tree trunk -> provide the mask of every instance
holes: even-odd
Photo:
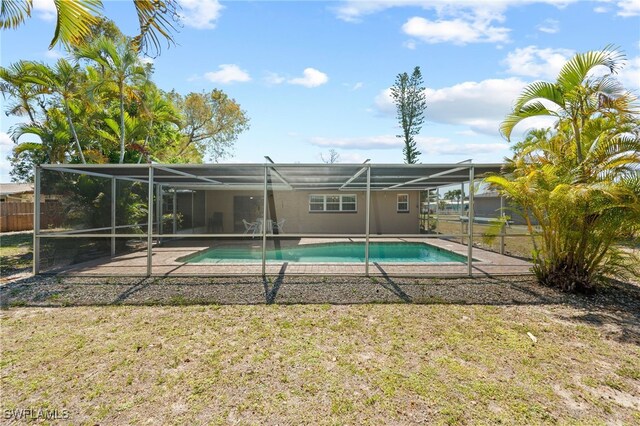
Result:
[[[125,152],[125,128],[124,105],[124,90],[122,81],[119,85],[120,95],[120,154],[119,163],[122,164],[124,160]]]
[[[67,101],[66,99],[63,99],[66,117],[69,125],[80,156],[81,160],[83,164],[87,164],[81,147],[79,141],[75,127],[71,119],[71,116]]]

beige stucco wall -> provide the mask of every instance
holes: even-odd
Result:
[[[276,191],[270,193],[268,218],[280,221],[285,218],[284,233],[324,233],[361,234],[365,232],[365,226],[366,196],[364,192],[304,191]],[[419,204],[419,193],[415,191],[378,191],[371,193],[371,233],[387,233],[410,234],[419,232],[418,208]],[[210,216],[215,212],[223,212],[223,233],[232,233],[234,225],[234,196],[252,196],[262,198],[262,191],[224,191],[208,191],[206,201],[206,212]],[[357,212],[309,212],[309,198],[311,194],[352,194],[357,196]],[[409,212],[400,213],[396,211],[398,194],[409,194]],[[254,217],[246,217],[246,221],[253,221],[262,214],[260,209]]]

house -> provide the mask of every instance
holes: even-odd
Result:
[[[511,223],[519,225],[525,225],[526,222],[522,215],[518,213],[519,209],[515,207],[512,203],[505,198],[501,200],[501,196],[495,191],[489,191],[474,195],[474,213],[476,217],[489,218],[498,218],[504,215],[509,217]]]
[[[34,183],[0,183],[0,202],[4,203],[7,202],[24,202],[33,203],[34,195]]]
[[[33,230],[34,194],[34,183],[0,183],[0,232],[8,232]],[[53,194],[42,194],[40,198],[41,201],[40,208],[43,219],[50,227],[55,227],[62,223],[63,218],[61,210],[60,196]]]
[[[365,233],[366,193],[361,191],[315,190],[293,191],[277,190],[268,192],[267,208],[268,218],[275,222],[285,220],[286,233],[320,233],[327,232],[336,234]],[[205,226],[205,218],[218,218],[217,224],[207,220],[208,232],[235,233],[244,231],[243,219],[250,222],[262,218],[264,199],[262,191],[252,191],[208,190],[201,194],[194,192],[194,206],[205,206],[194,214],[195,225]],[[420,193],[415,190],[399,190],[371,192],[371,201],[370,232],[376,234],[404,234],[419,233],[419,213]],[[185,216],[189,216],[191,212],[189,206],[184,212]]]

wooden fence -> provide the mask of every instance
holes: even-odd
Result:
[[[0,232],[7,232],[29,230],[33,230],[33,216],[34,204],[27,202],[2,202],[0,205]],[[61,225],[63,217],[59,201],[48,201],[41,204],[41,223],[56,227]]]

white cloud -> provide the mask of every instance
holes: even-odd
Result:
[[[616,9],[616,15],[623,17],[629,17],[640,16],[640,1],[636,0],[597,0],[600,2],[606,4],[598,6],[593,9],[595,13],[605,13],[610,12],[612,8],[608,6],[613,5]]]
[[[637,56],[628,60],[626,65],[619,73],[617,77],[627,90],[631,90],[636,92],[637,95],[640,91],[640,56]]]
[[[433,21],[420,17],[411,17],[401,28],[406,34],[430,44],[449,42],[462,45],[470,43],[490,42],[488,43],[505,42],[509,40],[508,34],[510,30],[505,27],[499,27],[491,25],[494,18],[475,17],[473,20],[469,20],[458,18],[450,20],[441,20]]]
[[[10,162],[7,158],[11,153],[13,149],[14,144],[11,138],[8,134],[4,132],[0,132],[0,170],[3,170],[0,173],[0,180],[6,182],[10,179],[9,175],[9,171],[11,168]]]
[[[503,63],[508,67],[507,72],[514,75],[532,77],[535,79],[542,79],[554,81],[564,65],[575,53],[573,50],[565,49],[539,48],[535,46],[528,46],[528,47],[516,49],[508,54]],[[627,60],[626,65],[621,69],[616,77],[629,90],[633,90],[637,91],[640,87],[640,55]],[[597,67],[589,74],[596,77],[604,75],[610,72],[606,67]]]
[[[462,154],[464,155],[473,154],[475,155],[480,154],[487,154],[496,153],[509,150],[509,144],[505,142],[491,143],[462,143],[462,144],[449,141],[445,144],[431,146],[421,147],[420,148],[424,154],[433,155],[454,155],[458,156]]]
[[[268,72],[264,78],[264,80],[267,84],[272,85],[276,85],[284,83],[286,80],[286,78],[276,73],[272,72]]]
[[[340,163],[349,163],[360,164],[364,162],[368,158],[364,155],[356,152],[339,152],[340,157],[339,160]]]
[[[349,138],[336,138],[314,137],[310,138],[310,143],[315,146],[324,147],[350,149],[394,149],[402,146],[402,141],[394,135],[382,135],[378,136],[353,137]]]
[[[631,17],[640,15],[640,1],[636,0],[620,0],[616,2],[619,9],[617,15],[624,17]]]
[[[351,87],[351,91],[355,91],[361,89],[363,86],[364,88],[364,83],[362,82],[357,82]]]
[[[477,43],[481,42],[496,43],[508,42],[510,29],[504,26],[495,25],[496,22],[505,22],[504,12],[509,8],[532,3],[546,3],[560,8],[579,0],[493,0],[489,1],[461,0],[455,2],[443,0],[382,0],[374,1],[346,0],[334,9],[338,18],[350,22],[360,21],[364,16],[376,13],[394,7],[415,7],[434,12],[436,19],[431,20],[420,16],[415,16],[407,21],[403,26],[403,31],[419,40],[429,43],[435,43],[450,42],[458,44]],[[415,47],[415,41],[405,42],[405,47],[411,49]],[[553,27],[545,26],[547,30]]]
[[[51,50],[47,50],[44,54],[44,55],[46,58],[56,60],[64,57],[64,53],[62,51],[53,49]]]
[[[560,31],[559,21],[554,19],[546,19],[545,21],[537,26],[537,29],[542,32],[550,34],[554,34]]]
[[[500,138],[499,131],[499,125],[506,115],[511,111],[513,103],[527,83],[519,78],[512,77],[505,79],[490,79],[477,82],[470,81],[438,89],[427,88],[425,92],[427,97],[426,119],[432,122],[458,126],[463,126],[463,130],[468,130]],[[386,89],[377,95],[374,102],[376,110],[387,116],[394,117],[396,112],[395,106],[391,97],[390,89]],[[522,124],[529,129],[533,120]]]
[[[220,70],[213,72],[208,72],[203,75],[208,80],[215,83],[227,84],[237,82],[247,82],[251,80],[250,75],[246,71],[241,69],[238,65],[232,64],[223,64],[219,66]]]
[[[144,65],[148,64],[152,64],[154,63],[154,59],[150,57],[146,56],[139,56],[139,58],[140,62]]]
[[[408,40],[403,43],[404,48],[405,47],[411,50],[415,50],[417,46],[417,44],[415,40]]]
[[[288,80],[288,83],[296,85],[301,85],[310,88],[317,87],[324,84],[328,82],[329,78],[326,74],[316,69],[312,68],[306,68],[303,72],[303,76],[301,77],[293,78]]]
[[[536,78],[555,79],[563,65],[576,53],[572,50],[568,49],[538,48],[537,46],[528,46],[524,48],[518,48],[508,54],[503,63],[508,67],[507,72],[511,74]]]
[[[509,149],[507,142],[489,143],[460,143],[448,138],[439,137],[417,136],[416,141],[417,146],[423,155],[431,156],[440,155],[452,155],[483,154],[494,153],[507,150]],[[345,138],[335,138],[315,137],[310,139],[311,144],[325,148],[340,148],[344,150],[358,150],[391,149],[400,151],[404,145],[402,139],[394,135],[379,135],[377,136],[369,136]],[[340,152],[341,162],[349,162],[349,154],[344,154]],[[357,160],[365,159],[363,155],[358,155]]]
[[[5,157],[3,156],[9,155],[14,146],[14,142],[8,134],[4,132],[0,132],[0,146],[1,156]]]
[[[198,29],[214,29],[217,20],[223,7],[217,0],[177,0],[182,9],[180,13],[180,20],[184,25]]]
[[[57,11],[53,0],[33,0],[33,9],[37,14],[38,17],[46,21],[54,21],[57,15]]]
[[[339,7],[334,8],[335,13],[339,19],[349,22],[358,22],[364,16],[380,12],[387,9],[397,7],[420,7],[426,10],[433,10],[440,16],[458,14],[462,12],[483,13],[489,12],[494,13],[502,12],[512,6],[519,6],[524,4],[539,3],[549,4],[561,8],[571,3],[577,2],[579,0],[494,0],[488,1],[466,0],[458,0],[454,2],[450,0],[378,0],[374,1],[352,0],[344,0]],[[635,1],[633,0],[620,0],[623,1]]]

